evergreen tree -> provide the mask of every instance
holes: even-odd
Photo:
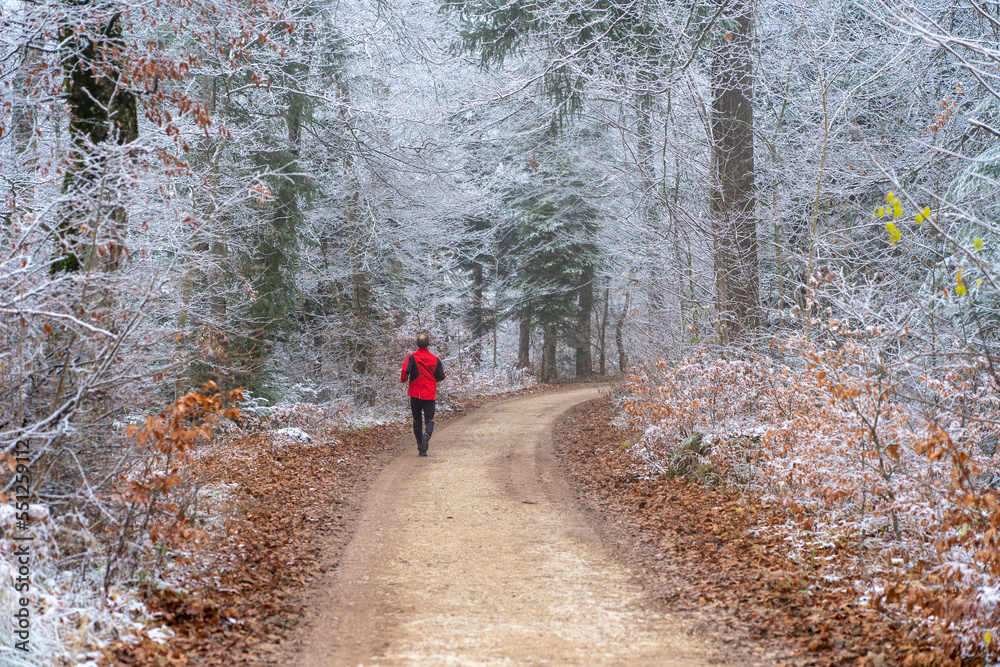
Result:
[[[303,207],[307,204],[315,189],[312,180],[302,173],[300,161],[303,124],[309,121],[310,107],[307,96],[297,87],[296,75],[304,75],[307,69],[304,65],[289,64],[284,69],[285,83],[289,90],[284,96],[283,122],[286,130],[286,144],[267,151],[259,151],[252,157],[260,170],[268,175],[264,177],[274,198],[267,206],[266,222],[256,227],[249,251],[241,260],[241,268],[257,293],[247,312],[243,334],[237,343],[246,367],[236,378],[236,383],[259,391],[263,389],[261,371],[265,369],[272,354],[274,342],[285,334],[291,325],[289,314],[299,309],[300,301],[297,297],[296,275],[301,228],[304,218]]]
[[[474,365],[478,366],[482,364],[483,343],[488,331],[487,320],[495,327],[497,318],[488,316],[484,292],[491,267],[498,261],[488,253],[489,240],[496,226],[494,222],[482,216],[466,216],[463,223],[464,231],[459,247],[460,265],[462,270],[468,272],[471,279],[470,302],[465,319],[469,327],[472,340],[470,352]]]
[[[541,379],[548,383],[557,377],[557,337],[564,330],[576,354],[577,377],[589,377],[592,371],[590,348],[590,320],[592,308],[592,284],[599,259],[595,242],[597,210],[583,198],[584,184],[567,160],[548,153],[536,153],[527,169],[528,179],[510,192],[511,202],[517,211],[514,226],[506,241],[508,257],[505,262],[506,270],[511,274],[520,314],[527,313],[543,331]]]
[[[758,271],[753,152],[752,76],[750,42],[753,31],[753,6],[750,0],[698,2],[685,6],[687,17],[675,41],[670,39],[671,30],[650,12],[607,0],[583,4],[564,0],[527,4],[480,0],[446,0],[443,7],[460,17],[458,49],[478,53],[482,67],[498,65],[527,48],[532,38],[540,40],[551,55],[541,89],[556,105],[552,121],[554,129],[582,106],[585,77],[601,75],[635,90],[638,125],[637,165],[641,174],[640,192],[642,216],[647,227],[654,228],[657,216],[649,201],[655,179],[650,137],[653,88],[668,90],[675,69],[683,69],[699,58],[702,48],[711,48],[709,71],[712,82],[710,125],[711,174],[709,196],[716,278],[716,306],[723,342],[730,342],[759,322]],[[654,285],[650,300],[654,310],[663,309],[658,289]],[[658,283],[659,268],[654,267],[651,283]],[[668,3],[667,12],[680,9],[680,4]]]

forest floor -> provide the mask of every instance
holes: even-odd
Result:
[[[119,644],[108,655],[109,663],[179,665],[534,664],[866,664],[878,667],[897,664],[892,647],[904,640],[890,624],[846,601],[805,594],[807,576],[775,556],[750,530],[767,516],[746,510],[739,499],[681,481],[642,481],[629,474],[622,432],[610,427],[610,405],[595,386],[576,386],[504,399],[480,399],[440,418],[428,458],[417,458],[405,424],[328,434],[310,446],[277,445],[263,434],[247,437],[228,458],[208,463],[207,476],[238,485],[240,510],[192,570],[187,592],[147,590],[147,603],[174,636],[163,645],[149,638],[136,645]]]
[[[604,537],[633,568],[646,590],[668,611],[691,614],[697,630],[728,645],[750,651],[765,663],[779,665],[853,665],[877,667],[941,664],[910,626],[897,625],[875,610],[858,604],[858,596],[844,590],[831,590],[819,572],[784,558],[788,548],[760,528],[786,521],[780,510],[763,508],[725,487],[714,489],[679,478],[643,479],[637,475],[628,447],[639,435],[611,427],[612,407],[606,398],[575,407],[557,426],[558,456],[582,503],[592,513]]]
[[[184,586],[176,588],[151,586],[141,593],[155,620],[134,642],[119,641],[105,651],[104,665],[227,665],[253,667],[277,664],[282,647],[300,638],[307,594],[335,563],[353,535],[369,487],[393,460],[415,451],[409,424],[393,423],[367,428],[313,431],[313,443],[303,446],[279,441],[267,432],[253,433],[226,445],[225,452],[201,460],[200,481],[206,485],[214,484],[235,488],[232,506],[222,531],[214,533],[200,550],[186,558]],[[543,387],[468,399],[437,415],[438,429],[484,406],[512,396],[543,392],[551,389]],[[164,643],[156,629],[174,635]]]

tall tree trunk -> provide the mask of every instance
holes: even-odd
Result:
[[[210,308],[212,323],[220,329],[226,322],[227,310],[224,283],[227,265],[229,260],[227,239],[220,233],[210,241],[210,253],[213,259],[212,265],[207,274],[207,285],[214,287],[210,294]],[[225,148],[221,138],[217,136],[208,140],[205,148],[207,161],[210,166],[211,199],[207,204],[207,215],[214,215],[218,191],[220,171],[220,158]],[[220,86],[224,85],[224,78],[218,75],[207,75],[202,78],[209,105],[209,112],[213,117],[217,114],[228,115],[228,97],[219,95]]]
[[[684,253],[681,238],[681,219],[676,213],[679,206],[679,189],[681,177],[680,160],[679,155],[675,157],[674,183],[670,192],[667,191],[666,168],[665,156],[666,152],[666,135],[664,141],[664,164],[663,195],[669,217],[670,225],[669,233],[673,244],[675,265],[678,278],[677,290],[679,315],[678,322],[681,340],[688,338],[686,329],[690,326],[688,318],[693,318],[694,294],[687,295],[687,286],[690,278],[685,271]]]
[[[588,264],[582,279],[582,283],[579,290],[575,348],[576,375],[577,379],[590,379],[593,374],[593,368],[591,348],[591,320],[593,308],[593,284],[594,272],[592,267]]]
[[[541,378],[543,383],[552,383],[557,377],[556,359],[557,349],[557,325],[553,323],[543,325],[543,340]]]
[[[601,376],[606,376],[606,359],[607,355],[606,344],[606,332],[609,315],[610,301],[610,288],[606,288],[603,297],[603,307],[599,327],[599,371]]]
[[[352,261],[351,273],[349,277],[350,303],[353,319],[353,329],[351,337],[351,349],[354,372],[361,376],[367,375],[370,352],[368,337],[368,327],[371,315],[371,277],[366,269],[364,261],[367,250],[359,245],[364,236],[357,228],[362,222],[359,207],[359,192],[353,188],[345,201],[345,216],[348,227],[355,231],[351,235],[352,240],[349,247],[349,255]]]
[[[482,362],[482,348],[485,331],[483,292],[484,275],[483,266],[477,262],[473,265],[473,288],[472,295],[473,299],[472,312],[472,325],[471,329],[472,339],[471,352],[474,366],[479,367]]]
[[[348,297],[351,313],[351,321],[345,323],[349,331],[347,338],[348,351],[351,357],[352,369],[357,378],[356,398],[363,403],[371,403],[374,399],[374,389],[368,386],[372,348],[370,325],[372,310],[372,277],[367,267],[368,247],[364,244],[370,236],[364,228],[364,216],[361,205],[360,185],[355,170],[352,149],[346,137],[350,136],[350,121],[347,114],[350,107],[350,92],[347,83],[338,77],[338,87],[340,95],[340,116],[344,172],[347,176],[345,190],[345,230],[349,239],[348,252],[351,264],[348,280]]]
[[[530,367],[530,350],[531,318],[531,311],[529,307],[525,307],[521,312],[519,324],[519,339],[517,368],[524,369]]]
[[[630,291],[626,289],[625,296],[625,301],[621,315],[616,322],[615,331],[615,337],[618,355],[618,360],[619,372],[623,374],[627,366],[627,356],[625,347],[624,332],[624,324],[628,316],[631,307],[630,298]]]
[[[638,92],[636,101],[637,113],[637,130],[636,157],[640,178],[640,219],[643,230],[653,238],[653,247],[659,244],[661,236],[659,228],[659,217],[655,203],[655,175],[652,128],[653,97],[649,87],[652,75],[649,71],[644,70],[640,75],[640,84],[644,88]],[[651,318],[654,323],[659,321],[665,309],[663,270],[659,256],[655,255],[651,258],[650,275],[647,287]]]
[[[713,231],[716,302],[719,318],[721,342],[726,343],[735,341],[759,325],[758,248],[755,213],[753,116],[752,105],[752,66],[750,45],[753,27],[751,3],[747,0],[738,0],[733,8],[732,28],[716,52],[711,67],[713,96],[711,114],[712,141],[710,210]]]

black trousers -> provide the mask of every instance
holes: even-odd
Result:
[[[418,447],[422,452],[422,436],[425,430],[422,423],[422,417],[426,424],[426,433],[432,436],[434,427],[435,401],[416,398],[411,396],[410,401],[411,412],[413,417],[413,428]]]

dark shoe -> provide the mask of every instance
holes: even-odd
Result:
[[[420,447],[418,448],[421,455],[426,455],[427,449],[428,451],[430,435],[424,432],[422,439]]]
[[[428,455],[426,451],[422,452],[419,452],[418,455],[420,457],[427,457]]]

